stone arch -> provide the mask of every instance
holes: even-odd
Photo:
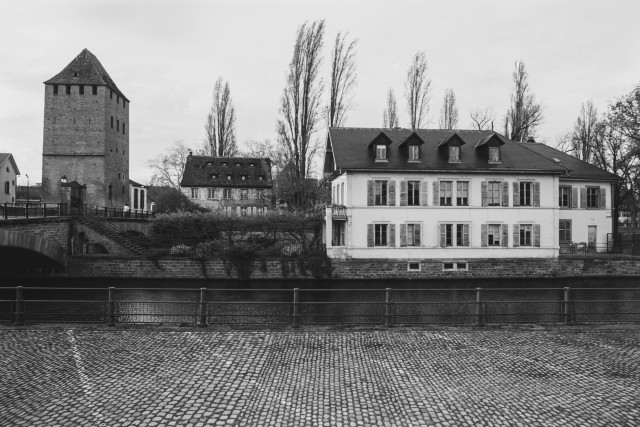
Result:
[[[41,254],[55,261],[59,264],[66,268],[67,264],[67,253],[66,249],[56,242],[41,238],[33,234],[21,231],[9,230],[0,230],[0,246],[13,247],[18,247],[30,250]]]

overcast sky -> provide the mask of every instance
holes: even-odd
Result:
[[[248,140],[275,139],[275,123],[297,28],[305,21],[326,19],[324,75],[328,81],[329,50],[338,31],[345,31],[358,40],[357,59],[358,86],[353,93],[353,107],[347,116],[346,127],[381,127],[387,89],[392,88],[397,96],[401,126],[408,127],[403,86],[411,58],[418,50],[425,50],[432,84],[429,127],[436,127],[445,89],[454,89],[460,108],[460,128],[470,128],[469,111],[490,106],[496,115],[495,129],[502,131],[502,118],[508,106],[514,61],[523,60],[529,73],[531,89],[544,107],[544,121],[536,136],[553,146],[558,135],[571,129],[582,103],[590,98],[602,112],[610,100],[630,90],[640,79],[640,2],[636,0],[505,1],[349,1],[345,0],[299,1],[138,1],[4,0],[0,20],[0,152],[12,152],[24,177],[29,174],[32,183],[41,181],[44,82],[59,72],[85,47],[95,54],[130,102],[130,178],[147,184],[152,173],[145,164],[179,139],[195,149],[201,146],[214,83],[220,75],[229,82],[237,114],[237,137],[241,147]]]

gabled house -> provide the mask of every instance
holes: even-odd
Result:
[[[2,191],[0,191],[0,203],[16,203],[16,189],[17,191],[16,177],[21,174],[11,153],[0,153],[0,185],[2,185]]]
[[[514,142],[492,131],[358,128],[331,128],[328,133],[324,173],[332,178],[332,206],[326,212],[326,240],[329,257],[405,259],[415,267],[411,260],[439,258],[445,260],[444,269],[465,269],[469,258],[534,258],[559,256],[561,244],[583,241],[597,251],[607,250],[607,235],[612,232],[612,184],[618,177],[540,144]]]
[[[269,158],[218,157],[188,155],[181,184],[181,192],[194,202],[206,208],[214,210],[222,210],[226,213],[242,215],[260,215],[265,213],[271,208],[272,188],[271,163]]]

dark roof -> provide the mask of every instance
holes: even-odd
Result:
[[[139,183],[131,179],[129,179],[130,186],[131,185],[135,187],[149,187],[147,186]]]
[[[561,174],[566,172],[566,168],[547,158],[523,147],[522,145],[492,131],[419,129],[414,132],[425,142],[420,147],[420,162],[408,162],[408,153],[403,151],[407,149],[399,147],[414,131],[408,129],[392,128],[329,128],[329,143],[327,156],[333,154],[337,169],[346,170],[403,170],[426,171],[430,170],[445,171],[491,171],[497,173],[532,173],[541,172]],[[488,149],[484,146],[476,147],[479,142],[494,135],[505,143],[501,147],[501,163],[488,164]],[[382,131],[392,142],[387,148],[388,162],[375,162],[375,150],[368,146]],[[455,136],[460,138],[465,144],[460,146],[460,163],[448,163],[448,151],[446,147],[437,148],[441,143]],[[326,168],[332,166],[330,162],[325,162]],[[325,172],[334,172],[326,169]]]
[[[105,85],[130,102],[128,98],[120,91],[105,69],[101,64],[95,55],[85,48],[82,52],[67,65],[62,71],[52,78],[44,82],[46,84],[62,84]],[[73,75],[77,72],[77,77]]]
[[[567,176],[571,178],[581,179],[604,180],[612,180],[619,179],[616,175],[608,172],[596,166],[592,165],[577,158],[562,152],[545,144],[537,143],[520,143],[523,147],[554,161],[567,169]]]
[[[14,159],[11,153],[0,153],[0,165],[3,165],[7,159],[11,162],[14,169],[16,173],[16,175],[20,175],[20,172]]]
[[[180,186],[187,187],[236,187],[259,188],[272,188],[271,165],[271,161],[267,158],[216,157],[191,155],[187,159],[183,176]],[[217,176],[215,179],[212,178],[213,174]],[[226,178],[231,174],[231,179]],[[262,176],[262,182],[258,179]],[[242,180],[243,175],[246,179]]]

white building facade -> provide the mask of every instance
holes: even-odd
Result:
[[[453,268],[470,258],[549,258],[559,256],[562,244],[577,241],[592,242],[594,251],[607,249],[598,244],[607,241],[607,233],[611,232],[611,176],[603,172],[601,181],[585,181],[575,177],[568,179],[566,166],[492,132],[389,129],[348,129],[342,128],[329,131],[325,172],[332,175],[332,205],[326,212],[326,237],[328,256],[336,258],[398,259],[414,260],[439,258],[450,261]],[[561,206],[561,190],[564,197],[570,191],[569,206]],[[563,225],[564,239],[559,234]]]
[[[0,185],[2,185],[2,189],[0,192],[0,203],[16,203],[17,176],[21,174],[11,153],[0,153]]]

